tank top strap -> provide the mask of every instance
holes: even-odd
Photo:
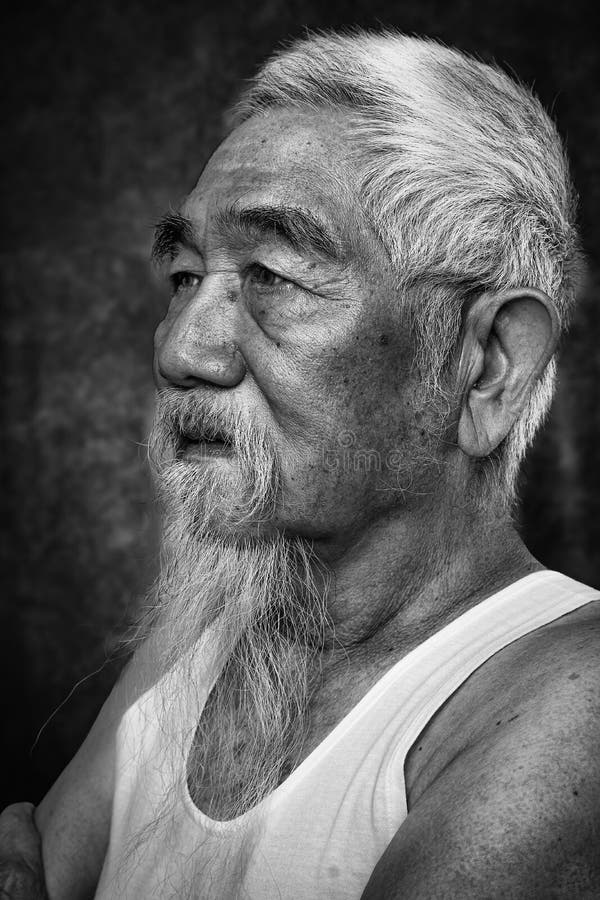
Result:
[[[482,665],[494,655],[518,639],[589,603],[600,599],[599,592],[555,571],[542,570],[522,578],[483,601],[460,616],[420,645],[384,676],[386,690],[400,690],[403,697],[403,725],[395,755],[396,759],[406,755],[422,730],[449,697]]]

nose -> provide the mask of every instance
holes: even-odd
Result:
[[[195,296],[179,310],[171,310],[155,332],[155,349],[154,370],[157,387],[177,386],[190,389],[204,383],[223,387],[234,387],[242,381],[246,373],[246,364],[234,338],[236,304],[218,299],[214,284],[209,286],[207,277]],[[228,295],[223,288],[223,297]]]

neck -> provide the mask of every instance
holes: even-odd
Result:
[[[347,652],[353,647],[369,642],[370,646],[396,644],[401,645],[424,640],[435,631],[482,600],[521,577],[543,567],[528,553],[508,515],[490,519],[454,504],[443,504],[438,497],[435,502],[395,517],[390,517],[374,523],[332,559],[330,548],[315,547],[316,554],[325,558],[333,577],[328,610],[334,628],[328,643]]]

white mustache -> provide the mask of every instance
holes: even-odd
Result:
[[[196,531],[217,528],[238,528],[245,524],[263,525],[272,519],[279,496],[281,484],[281,469],[279,453],[264,425],[250,421],[248,411],[225,406],[221,397],[206,391],[168,388],[158,394],[154,423],[148,446],[148,459],[155,475],[159,495],[169,509],[178,509],[177,515],[192,517]],[[235,465],[219,470],[189,465],[181,452],[190,440],[223,441],[231,451]]]
[[[239,449],[246,443],[245,436],[256,431],[256,425],[248,421],[246,413],[222,406],[216,406],[214,397],[195,391],[186,391],[170,388],[160,392],[157,397],[156,422],[161,431],[162,444],[171,442],[176,449],[183,440],[202,441],[220,441]]]

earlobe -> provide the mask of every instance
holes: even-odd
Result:
[[[536,289],[517,288],[481,295],[472,303],[465,316],[457,381],[461,406],[459,411],[457,443],[468,456],[483,457],[492,452],[505,438],[525,407],[533,387],[555,352],[559,331],[559,320],[554,304],[544,293]]]

